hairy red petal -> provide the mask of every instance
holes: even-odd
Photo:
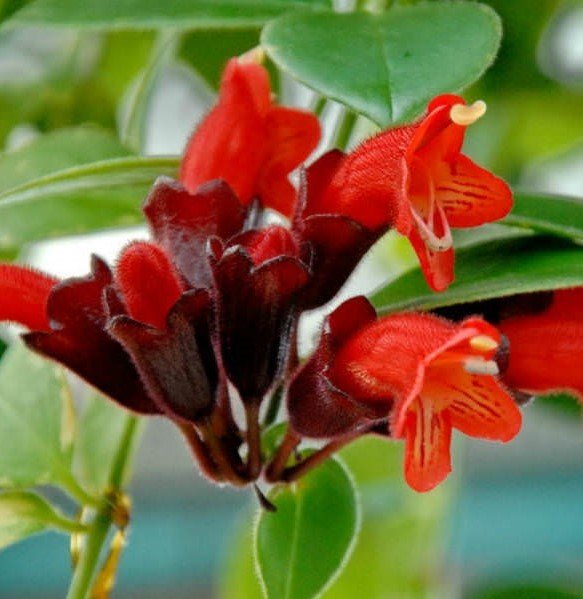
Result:
[[[166,317],[170,309],[181,295],[182,291],[180,280],[170,260],[161,248],[152,243],[144,242],[136,242],[129,245],[121,255],[116,270],[116,282],[123,295],[130,316],[139,321],[161,329],[165,328]]]
[[[299,254],[299,249],[289,230],[281,226],[273,225],[261,230],[253,230],[242,234],[233,239],[231,243],[244,247],[255,266],[258,266],[268,261],[281,256],[297,257]]]
[[[504,380],[511,387],[535,394],[556,392],[562,390],[574,392],[583,402],[583,288],[556,291],[550,308],[540,313],[512,317],[502,321],[499,326],[510,342],[510,351],[508,367],[504,374]]]
[[[261,199],[263,205],[276,210],[288,217],[292,216],[297,200],[297,195],[295,190],[288,179],[289,173],[295,169],[308,157],[318,144],[320,137],[320,127],[318,119],[310,113],[283,107],[273,107],[266,116],[266,159],[262,167],[258,183],[257,194]]]
[[[58,282],[58,280],[45,274],[32,269],[10,264],[0,264],[0,320],[17,322],[32,330],[50,331],[48,316],[46,312],[47,300],[52,289]]]
[[[326,214],[338,214],[349,217],[367,228],[374,230],[384,227],[395,226],[401,231],[407,232],[410,225],[410,218],[406,196],[407,168],[404,156],[415,130],[415,126],[407,126],[388,130],[364,142],[355,150],[344,158],[318,202],[318,212]],[[310,213],[317,212],[311,207]]]
[[[219,102],[200,124],[189,142],[185,152],[180,171],[180,179],[189,191],[195,191],[199,185],[213,179],[224,179],[234,190],[244,205],[248,205],[254,196],[256,184],[266,153],[266,129],[265,116],[271,104],[267,71],[260,65],[245,62],[235,58],[228,63],[224,73],[219,96]]]
[[[451,426],[447,413],[435,411],[430,403],[426,403],[421,400],[417,400],[408,415],[405,427],[405,478],[410,487],[419,492],[426,492],[432,489],[444,480],[451,471],[450,447],[451,443]]]

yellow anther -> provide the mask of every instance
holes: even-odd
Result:
[[[481,100],[478,100],[471,105],[457,104],[453,105],[450,110],[450,118],[454,124],[462,126],[468,126],[474,123],[486,113],[487,106],[485,102]]]
[[[266,55],[264,50],[262,46],[259,45],[242,54],[239,56],[238,60],[243,63],[251,63],[262,64],[265,60]]]
[[[498,348],[499,346],[498,342],[492,338],[486,335],[478,335],[470,339],[469,343],[471,348],[477,351],[485,353],[494,350]]]

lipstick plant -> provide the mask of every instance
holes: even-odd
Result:
[[[226,38],[216,103],[197,124],[179,160],[123,156],[40,176],[4,192],[0,205],[45,201],[57,211],[44,227],[42,211],[21,215],[37,224],[3,229],[8,240],[24,235],[26,243],[85,230],[115,226],[117,220],[86,217],[103,208],[103,195],[121,187],[131,198],[130,220],[147,224],[150,239],[131,241],[111,264],[94,255],[85,276],[59,279],[17,260],[0,263],[0,320],[21,326],[0,368],[0,508],[10,522],[0,525],[0,545],[49,527],[72,534],[73,576],[68,599],[108,596],[131,517],[125,482],[139,421],[165,417],[189,445],[196,468],[212,484],[252,490],[258,499],[254,557],[265,597],[302,599],[319,596],[346,564],[359,533],[359,492],[336,452],[367,435],[403,447],[403,480],[416,492],[425,493],[444,482],[452,470],[452,439],[458,435],[507,443],[520,434],[525,398],[563,391],[581,399],[583,354],[582,204],[549,196],[521,200],[513,214],[513,190],[500,176],[475,163],[462,149],[467,131],[480,119],[488,127],[487,101],[455,95],[477,80],[494,59],[502,30],[494,11],[478,3],[442,2],[405,6],[360,2],[353,12],[335,12],[326,0],[313,2],[193,3],[183,15],[174,1],[150,2],[151,14],[128,5],[110,11],[104,3],[35,0],[13,16],[11,22],[99,28],[171,24],[179,33],[163,33],[138,84],[122,143],[136,142],[156,70],[178,50],[184,31],[204,26],[222,33],[245,25],[262,26],[259,44],[230,56]],[[76,376],[98,394],[97,402],[111,402],[122,426],[93,437],[88,449],[107,456],[97,483],[78,474],[72,455],[83,443],[83,426],[75,433],[73,408],[62,372]],[[386,283],[368,299],[359,292],[345,302],[335,299],[367,252],[390,231],[409,239],[420,267]],[[301,315],[316,308],[325,312],[315,349],[306,357],[298,354]],[[78,515],[61,513],[29,488],[46,484],[61,486],[79,505]],[[311,88],[312,106],[292,106],[280,99],[283,77]],[[334,100],[340,105],[340,122],[327,121],[323,108]],[[67,201],[92,197],[85,214]],[[471,230],[460,251],[455,229]],[[303,540],[299,562],[292,554],[299,535]],[[501,226],[494,237],[482,226],[496,222]],[[314,510],[311,518],[300,517],[300,510]],[[471,237],[478,226],[486,235]]]

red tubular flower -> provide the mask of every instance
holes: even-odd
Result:
[[[335,384],[335,380],[331,377],[330,368],[336,354],[347,340],[365,326],[376,320],[376,312],[366,298],[359,296],[345,302],[329,315],[325,322],[319,344],[312,356],[296,374],[292,380],[287,394],[290,423],[294,430],[306,437],[326,439],[341,436],[361,430],[365,432],[384,424],[385,434],[388,434],[387,421],[393,399],[387,398],[386,405],[361,402],[359,398],[351,396]]]
[[[68,367],[96,388],[130,410],[146,414],[159,413],[159,409],[150,399],[134,366],[126,352],[105,330],[109,318],[108,307],[105,303],[106,289],[112,285],[113,278],[107,265],[97,257],[92,258],[92,272],[88,277],[67,279],[53,286],[44,305],[36,304],[39,319],[43,316],[50,322],[50,326],[24,334],[24,341],[33,350]],[[124,309],[120,301],[112,297],[111,307],[117,310]],[[0,313],[0,319],[7,319],[6,313]],[[5,292],[3,279],[2,286]]]
[[[496,378],[498,368],[493,358],[500,344],[500,334],[484,321],[475,318],[456,324],[432,315],[409,313],[384,317],[373,321],[370,317],[362,320],[366,324],[341,341],[331,357],[324,375],[334,387],[361,407],[390,415],[390,434],[396,438],[404,438],[406,443],[405,476],[410,486],[419,491],[428,491],[442,481],[451,470],[450,449],[451,432],[454,427],[470,436],[501,441],[510,441],[520,430],[521,416],[516,404]],[[290,391],[290,410],[292,423],[299,433],[308,435],[314,431],[303,430],[295,389],[310,368],[317,368],[312,359],[298,374]],[[326,404],[334,405],[334,410],[340,409],[335,394],[328,394],[318,400],[321,409],[326,409]]]
[[[430,286],[437,291],[445,289],[453,279],[454,258],[450,228],[473,227],[502,218],[510,211],[512,204],[511,191],[503,181],[475,164],[460,152],[466,127],[483,115],[486,106],[482,101],[466,107],[462,98],[452,95],[437,96],[429,105],[426,116],[416,124],[390,129],[366,141],[344,159],[318,201],[318,213],[335,213],[349,217],[370,230],[385,229],[392,225],[401,233],[408,236],[418,256],[425,276]]]
[[[309,113],[273,104],[267,69],[253,61],[254,55],[230,59],[223,74],[218,103],[197,128],[186,149],[181,167],[180,180],[191,193],[200,185],[212,179],[223,179],[231,186],[244,206],[248,206],[254,198],[259,198],[262,205],[277,210],[287,216],[291,216],[296,200],[295,192],[288,178],[289,173],[300,165],[316,147],[320,136],[320,128],[317,118]]]
[[[212,320],[209,293],[203,290],[184,290],[181,277],[161,248],[148,242],[136,242],[128,246],[121,255],[114,278],[106,264],[98,258],[93,258],[91,276],[57,282],[43,274],[20,267],[4,265],[0,266],[0,282],[4,292],[0,315],[1,320],[15,320],[34,330],[23,336],[25,343],[33,350],[68,367],[92,385],[128,409],[144,414],[164,413],[174,419],[196,422],[213,408],[221,372],[215,357],[209,324]],[[24,293],[28,301],[25,306],[15,310]]]
[[[337,149],[327,153],[309,167],[303,174],[300,187],[298,207],[293,221],[293,231],[300,241],[302,259],[310,266],[313,276],[306,288],[302,293],[302,305],[304,309],[314,308],[327,302],[338,292],[365,253],[388,228],[387,223],[370,228],[355,215],[351,217],[339,213],[339,208],[324,201],[327,196],[330,185],[345,159],[345,155]]]
[[[506,317],[502,317],[498,326],[510,343],[507,367],[503,373],[504,381],[511,387],[530,394],[537,395],[563,391],[571,392],[583,402],[583,288],[559,290],[554,292],[547,303],[538,309],[524,310],[525,297],[521,296],[523,310],[513,310],[514,314]],[[513,303],[510,299],[505,302],[507,307]]]
[[[282,368],[287,351],[294,318],[297,314],[296,301],[298,293],[308,280],[309,274],[307,267],[300,261],[297,244],[287,229],[276,225],[260,231],[251,230],[234,237],[225,246],[215,239],[211,245],[211,263],[215,281],[223,361],[229,378],[238,389],[244,401],[260,401]]]

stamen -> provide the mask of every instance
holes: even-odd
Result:
[[[440,252],[445,251],[452,247],[453,241],[451,231],[447,225],[447,220],[444,220],[445,226],[447,227],[445,233],[442,237],[438,237],[426,222],[417,212],[414,207],[411,207],[411,211],[414,219],[418,226],[419,235],[430,250],[436,252]],[[437,207],[441,217],[446,218],[440,205],[436,202]]]
[[[239,56],[238,60],[243,63],[251,63],[262,64],[265,60],[266,55],[264,50],[262,46],[259,45],[255,47],[244,53]]]
[[[492,338],[486,335],[478,335],[470,339],[469,343],[471,348],[477,351],[485,353],[497,349],[499,346],[498,342]]]
[[[499,368],[495,361],[491,360],[486,361],[478,357],[471,357],[464,360],[463,364],[464,370],[470,374],[487,375],[491,375],[491,376],[499,374]]]
[[[487,106],[485,102],[481,100],[478,100],[471,105],[457,104],[453,105],[450,110],[450,118],[454,124],[462,126],[468,126],[474,123],[486,113]]]

